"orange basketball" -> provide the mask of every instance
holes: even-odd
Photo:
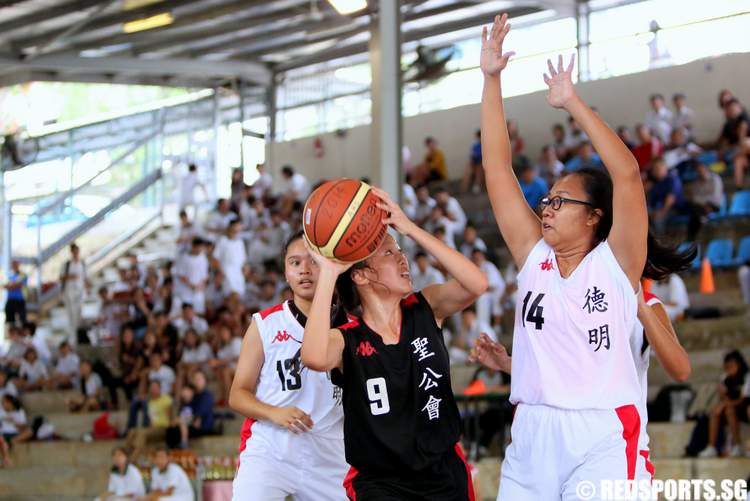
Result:
[[[386,212],[375,205],[381,201],[373,192],[368,184],[352,179],[343,178],[324,183],[311,194],[306,203],[303,212],[303,228],[307,240],[315,250],[324,256],[346,262],[356,262],[366,258],[376,251],[386,234],[387,228],[382,221],[386,216]]]

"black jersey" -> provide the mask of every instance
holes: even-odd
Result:
[[[460,417],[451,386],[449,356],[444,343],[442,331],[435,321],[434,313],[422,294],[418,292],[401,301],[402,319],[400,338],[397,344],[385,345],[380,335],[369,328],[361,318],[355,318],[341,327],[345,344],[343,355],[343,375],[337,370],[332,381],[343,387],[344,431],[347,462],[361,472],[387,473],[422,470],[436,463],[448,452],[453,450],[460,434]]]

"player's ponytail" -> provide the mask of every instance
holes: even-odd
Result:
[[[678,246],[672,246],[661,243],[653,234],[649,228],[647,243],[647,257],[645,266],[642,274],[643,278],[655,280],[662,280],[671,274],[680,272],[689,269],[697,254],[697,249],[695,245],[691,245],[681,252]]]
[[[353,312],[361,306],[361,300],[359,294],[351,276],[354,271],[367,268],[366,260],[355,263],[349,270],[347,270],[338,277],[336,285],[336,295],[341,306],[348,312]]]

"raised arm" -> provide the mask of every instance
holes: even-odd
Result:
[[[501,91],[501,74],[513,52],[503,54],[502,49],[503,42],[510,29],[506,14],[496,17],[488,37],[487,27],[483,28],[480,64],[484,79],[481,107],[481,135],[482,157],[487,189],[493,211],[501,233],[519,269],[523,266],[530,251],[542,236],[540,220],[529,206],[524,197],[512,168],[512,152],[503,107]]]
[[[638,165],[630,150],[609,127],[576,93],[571,79],[574,63],[574,55],[565,69],[563,65],[563,57],[559,55],[557,68],[548,60],[549,75],[544,74],[544,81],[550,87],[546,98],[552,107],[565,109],[579,124],[590,139],[611,177],[613,184],[613,223],[608,239],[609,244],[618,262],[628,277],[635,291],[639,286],[639,281],[646,261],[648,225],[648,216],[645,195]]]
[[[278,407],[264,403],[256,397],[256,391],[261,369],[264,363],[264,352],[258,328],[255,323],[251,323],[244,337],[238,364],[229,394],[229,404],[232,409],[251,419],[270,421],[295,433],[307,431],[313,427],[313,422],[308,414],[294,406],[284,407]]]
[[[342,358],[344,347],[343,333],[339,330],[331,328],[330,320],[331,316],[331,305],[336,282],[339,275],[347,270],[352,265],[348,263],[341,263],[328,259],[311,249],[305,240],[308,250],[320,269],[314,297],[305,327],[301,352],[302,362],[310,369],[320,371],[327,371],[337,368],[342,368]]]
[[[404,235],[411,238],[422,248],[439,262],[453,278],[445,283],[431,285],[421,291],[432,308],[436,319],[439,325],[447,318],[469,306],[478,297],[487,290],[488,286],[487,278],[478,267],[462,254],[427,232],[408,219],[401,209],[386,192],[378,188],[373,188],[374,192],[381,198],[382,202],[379,206],[390,214],[385,222]]]

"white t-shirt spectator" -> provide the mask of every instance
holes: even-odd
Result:
[[[171,394],[173,385],[175,380],[175,373],[168,365],[163,365],[157,370],[150,369],[148,375],[148,381],[159,381],[161,388],[161,394],[166,395]]]
[[[194,194],[195,189],[199,186],[203,186],[198,176],[198,172],[188,172],[180,179],[180,205],[183,206],[190,205],[195,203]]]
[[[246,260],[246,254],[245,245],[242,239],[238,237],[231,239],[223,235],[217,243],[214,252],[214,256],[220,264],[226,282],[231,290],[240,294],[244,294],[245,284],[245,280],[242,272],[242,268]]]
[[[262,198],[262,197],[266,191],[270,191],[272,189],[273,181],[271,174],[267,172],[263,172],[256,181],[252,184],[252,194],[257,198]]]
[[[0,388],[0,399],[4,398],[5,395],[9,395],[14,397],[18,397],[18,391],[16,387],[13,382],[7,381],[5,385]]]
[[[46,367],[42,361],[38,359],[31,365],[25,358],[20,365],[19,374],[21,378],[26,380],[30,384],[34,384],[48,377],[48,372]]]
[[[457,199],[453,197],[449,197],[445,207],[445,211],[452,223],[454,233],[463,231],[467,223],[467,218],[463,209]]]
[[[666,150],[663,154],[664,161],[670,169],[702,152],[702,148],[694,143],[689,142],[684,145],[674,148]]]
[[[92,372],[88,378],[85,381],[82,388],[80,388],[82,393],[87,397],[96,397],[98,392],[103,387],[102,381],[98,373]]]
[[[202,342],[196,348],[185,348],[183,351],[181,361],[188,364],[194,364],[205,363],[213,357],[213,353],[211,348],[206,342]]]
[[[209,263],[205,253],[201,252],[196,255],[189,253],[184,254],[179,257],[175,266],[174,273],[176,276],[174,283],[174,289],[175,295],[180,299],[182,303],[190,303],[195,307],[197,312],[203,312],[205,305],[204,289],[194,290],[187,284],[183,283],[182,278],[186,279],[194,286],[202,283],[208,279],[209,273]]]
[[[466,343],[470,350],[474,346],[476,341],[482,333],[487,334],[493,341],[498,342],[496,333],[490,324],[482,321],[476,318],[469,330],[464,333],[466,339]]]
[[[189,479],[187,475],[181,467],[173,463],[169,463],[165,471],[161,473],[157,467],[152,468],[151,481],[151,490],[167,490],[174,486],[173,494],[167,499],[174,501],[194,501],[194,493]]]
[[[684,128],[691,131],[695,122],[695,112],[691,109],[685,106],[678,111],[677,109],[673,115],[673,123],[672,121],[673,128]]]
[[[71,352],[65,356],[58,359],[55,369],[56,373],[67,376],[77,376],[79,373],[80,359],[76,353]]]
[[[423,274],[416,265],[411,269],[412,279],[412,283],[414,291],[419,291],[432,284],[441,284],[445,282],[445,278],[441,272],[428,264]]]
[[[409,218],[413,220],[415,219],[417,203],[418,202],[414,188],[408,183],[404,183],[402,186],[402,207],[404,212]]]
[[[180,338],[184,337],[186,332],[191,328],[196,331],[200,335],[204,335],[208,330],[208,325],[206,320],[199,316],[195,315],[190,322],[186,321],[182,316],[173,321],[172,323],[177,330]]]
[[[673,114],[667,107],[663,107],[657,112],[652,110],[647,113],[645,123],[664,144],[668,144],[671,135],[673,119]]]
[[[424,203],[418,202],[415,209],[415,214],[414,221],[421,221],[429,217],[433,207],[437,204],[433,197],[428,197]]]
[[[473,243],[468,243],[465,242],[461,245],[460,250],[463,255],[470,258],[472,254],[474,249],[479,249],[485,253],[487,252],[487,248],[486,244],[480,237],[476,237]]]
[[[220,233],[226,231],[230,223],[238,217],[234,212],[230,211],[223,213],[217,210],[211,212],[206,223],[206,229],[215,233]]]
[[[294,173],[291,178],[287,180],[286,192],[290,195],[294,195],[297,201],[304,202],[310,194],[310,187],[306,177],[299,173]]]
[[[240,355],[242,343],[242,339],[238,337],[233,337],[229,343],[219,349],[217,353],[217,358],[220,360],[235,360],[229,365],[232,367],[236,367],[236,361]]]
[[[13,435],[19,433],[19,429],[27,424],[27,418],[24,410],[20,409],[9,412],[5,412],[4,409],[0,408],[0,434],[4,434]]]
[[[114,472],[110,473],[109,481],[107,491],[119,497],[136,497],[145,496],[145,489],[143,480],[140,472],[137,467],[132,464],[128,464],[126,471],[124,475]]]
[[[658,282],[654,282],[651,287],[651,292],[662,300],[663,305],[668,314],[671,321],[673,322],[683,315],[685,311],[690,305],[688,292],[684,282],[677,274],[671,274],[666,280]]]

